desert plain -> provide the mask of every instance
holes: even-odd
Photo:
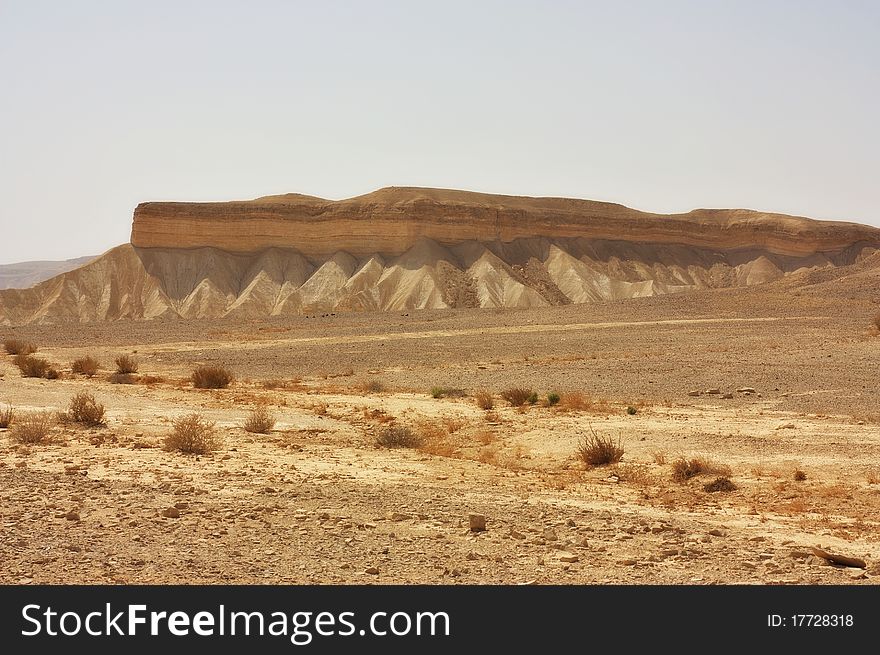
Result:
[[[0,583],[517,584],[870,584],[880,580],[880,407],[878,401],[877,277],[872,271],[813,272],[752,287],[539,308],[316,313],[280,318],[125,321],[3,327],[1,336],[28,341],[61,370],[61,379],[24,378],[9,355],[0,355],[0,410],[11,405],[18,416],[41,410],[63,415],[76,392],[89,391],[106,408],[105,425],[90,428],[58,419],[46,443],[22,444],[0,429]],[[182,454],[164,448],[174,420],[195,411],[215,424],[219,447],[205,455]],[[579,446],[593,434],[612,440],[624,450],[618,463],[591,467],[579,457]],[[235,374],[227,389],[194,389],[189,376],[200,365],[221,365]],[[246,432],[242,427],[250,412],[262,405],[276,420],[268,434]],[[125,384],[111,382],[115,358],[124,353],[138,360],[138,372]],[[404,427],[416,438],[412,447],[383,447],[383,434]],[[864,560],[865,567],[838,566],[814,554],[813,547]],[[90,354],[102,365],[92,378],[71,372],[70,362]],[[514,406],[501,396],[512,387],[536,392],[537,402]],[[675,473],[683,458],[702,460],[708,470],[685,478]]]

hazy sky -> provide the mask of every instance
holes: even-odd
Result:
[[[392,185],[435,186],[524,195],[556,195],[613,201],[652,211],[671,212],[701,207],[744,207],[879,224],[880,149],[880,1],[533,1],[187,1],[48,2],[0,0],[0,263],[91,255],[128,240],[132,209],[140,201],[245,199],[273,193],[299,192],[337,199]]]

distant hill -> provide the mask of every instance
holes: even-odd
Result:
[[[130,244],[120,245],[87,264],[25,289],[0,290],[0,325],[44,324],[128,319],[236,317],[240,319],[319,312],[459,308],[528,308],[757,285],[786,280],[815,284],[831,276],[855,276],[848,284],[871,287],[880,268],[880,229],[851,223],[826,221],[741,209],[699,209],[684,214],[656,215],[614,204],[577,199],[500,196],[450,190],[394,187],[338,202],[297,194],[226,203],[143,203],[135,209]]]
[[[87,256],[60,261],[31,261],[0,265],[0,289],[25,289],[58,275],[77,268],[93,260],[96,256]]]

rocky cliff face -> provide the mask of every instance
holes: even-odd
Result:
[[[446,247],[468,241],[509,243],[522,238],[579,238],[640,243],[675,244],[720,250],[760,249],[770,254],[796,256],[839,252],[861,241],[877,242],[879,230],[858,224],[824,221],[744,210],[696,210],[686,214],[662,215],[646,213],[615,204],[559,198],[531,198],[481,194],[448,190],[392,187],[348,200],[330,201],[295,194],[262,198],[247,202],[211,203],[143,203],[135,209],[131,244],[141,248],[186,248],[211,247],[238,253],[253,253],[273,247],[295,249],[307,257],[323,257],[342,251],[357,257],[377,253],[387,257],[400,256],[424,237]]]
[[[353,311],[459,307],[533,307],[609,300],[766,283],[791,274],[877,261],[880,230],[866,226],[736,210],[700,210],[680,215],[652,215],[611,204],[552,198],[521,198],[439,190],[394,188],[337,203],[295,194],[234,203],[145,203],[135,211],[131,245],[117,247],[91,263],[25,290],[0,291],[0,324],[161,318],[254,317],[330,311]]]

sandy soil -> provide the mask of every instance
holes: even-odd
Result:
[[[0,409],[65,411],[72,394],[88,389],[107,407],[107,426],[92,429],[60,422],[48,444],[22,445],[0,429],[0,583],[711,583],[870,584],[880,579],[880,429],[876,377],[880,338],[868,326],[872,298],[799,297],[733,291],[520,311],[461,311],[325,315],[247,322],[152,322],[19,328],[2,333],[37,342],[40,355],[67,369],[62,380],[22,379],[9,356],[0,356]],[[223,446],[199,458],[163,449],[173,419],[194,410],[216,422]],[[578,444],[590,431],[619,440],[626,452],[618,465],[588,468],[577,457]],[[736,490],[712,493],[704,490],[720,473],[673,481],[673,461],[701,455],[728,472]],[[200,363],[223,363],[237,376],[228,390],[197,390],[187,380],[192,368]],[[376,438],[391,425],[409,426],[424,442],[421,448],[378,447]],[[140,384],[111,384],[112,360],[122,352],[140,359]],[[249,434],[240,426],[256,405],[266,403],[278,421],[270,434]],[[866,570],[833,566],[809,553],[812,546],[867,560]],[[499,395],[513,385],[532,388],[542,397],[535,406],[511,407]],[[98,357],[105,369],[91,379],[69,373],[70,361],[86,353]],[[494,409],[480,410],[472,396],[480,388],[494,392]],[[464,398],[432,398],[433,386],[463,388]],[[487,530],[471,532],[468,518],[471,513],[486,515]],[[562,393],[561,406],[543,406],[550,391]],[[582,407],[565,406],[580,392]],[[364,390],[375,379],[384,391]]]

